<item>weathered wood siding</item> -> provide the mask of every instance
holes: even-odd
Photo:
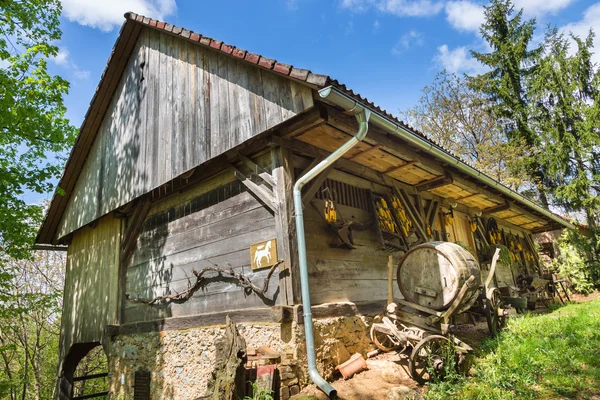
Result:
[[[313,105],[312,89],[228,56],[156,31],[143,29],[139,37],[110,107],[105,116],[81,174],[72,193],[58,230],[57,237],[62,237],[103,215],[258,134],[278,124]]]
[[[334,248],[329,245],[334,242],[334,235],[328,228],[322,216],[317,214],[323,209],[323,201],[314,199],[319,211],[312,207],[307,207],[304,214],[305,218],[309,277],[312,304],[349,301],[371,301],[388,299],[388,257],[390,253],[380,250],[380,245],[377,234],[374,228],[362,231],[354,230],[353,234],[356,248],[352,250],[341,248]],[[363,210],[344,206],[338,206],[338,211],[345,216],[354,216],[357,221],[369,222],[372,218],[370,214]],[[395,282],[397,264],[400,259],[401,252],[394,257],[394,289],[395,297],[402,298]]]
[[[68,248],[62,318],[61,323],[61,354],[66,353],[72,344],[101,341],[106,325],[117,323],[118,299],[118,267],[121,221],[109,215],[98,221],[94,228],[84,228],[75,234],[71,243]]]
[[[160,204],[151,211],[145,222],[127,271],[126,292],[130,298],[152,298],[186,290],[195,279],[193,272],[214,264],[241,272],[260,287],[269,269],[252,272],[250,264],[250,245],[275,238],[275,217],[234,178],[231,172],[227,171],[215,177],[189,192],[174,197],[164,204]],[[211,272],[206,285],[201,288],[188,300],[182,303],[165,303],[151,306],[130,301],[125,303],[125,322],[132,322],[231,310],[271,306],[279,303],[279,281],[276,272],[271,279],[268,292],[262,298],[254,293],[247,293],[233,280],[220,277]]]

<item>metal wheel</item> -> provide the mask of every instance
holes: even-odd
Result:
[[[506,317],[499,314],[504,307],[504,303],[502,295],[500,291],[496,288],[490,288],[486,294],[485,309],[485,314],[489,330],[492,336],[495,336],[506,324]]]
[[[450,353],[450,342],[448,338],[438,335],[431,335],[418,342],[412,351],[409,362],[410,371],[412,378],[420,384],[424,384],[435,378],[443,378],[446,370],[446,360]]]
[[[387,333],[381,332],[377,330],[377,325],[381,325],[383,324],[373,323],[370,330],[370,337],[373,343],[380,350],[384,352],[389,352],[395,350],[401,352],[405,350],[406,346],[398,345],[396,343]]]

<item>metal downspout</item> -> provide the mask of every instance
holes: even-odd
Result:
[[[304,185],[310,181],[359,143],[366,137],[368,129],[368,122],[371,112],[354,102],[354,105],[347,108],[353,112],[357,112],[356,117],[359,124],[359,128],[355,136],[301,177],[297,181],[294,186],[293,192],[297,235],[297,241],[302,299],[304,320],[306,348],[309,374],[313,382],[331,398],[335,397],[337,393],[335,389],[320,375],[317,369],[314,343],[313,328],[308,271],[303,213],[302,196],[301,192]]]

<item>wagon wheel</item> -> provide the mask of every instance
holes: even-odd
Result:
[[[438,335],[431,335],[418,342],[411,354],[409,362],[410,371],[412,378],[420,384],[424,384],[435,378],[441,379],[445,374],[447,365],[446,363],[451,353],[450,342],[446,337]],[[454,364],[456,367],[458,360]]]
[[[496,288],[490,288],[486,294],[485,309],[485,315],[490,333],[493,337],[506,325],[506,316],[499,316],[500,310],[504,308],[504,303],[501,292]]]
[[[402,352],[406,349],[407,346],[397,345],[395,341],[387,334],[378,330],[377,329],[378,322],[374,322],[371,327],[370,332],[370,337],[372,341],[378,349],[384,352],[389,352],[395,350]]]

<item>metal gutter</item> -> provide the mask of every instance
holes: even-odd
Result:
[[[367,105],[362,103],[351,97],[339,89],[333,86],[329,86],[318,91],[319,95],[327,102],[351,112],[356,109],[360,109],[369,110],[372,114],[370,120],[372,124],[384,130],[389,133],[398,137],[421,150],[428,152],[445,163],[476,179],[482,183],[493,188],[514,200],[542,214],[548,218],[570,229],[576,229],[575,225],[565,220],[559,216],[505,186],[483,173],[466,164],[437,146],[401,125],[382,115]]]
[[[313,326],[308,271],[303,213],[302,195],[301,192],[304,186],[337,160],[359,143],[366,137],[368,129],[368,123],[371,112],[356,103],[349,111],[356,114],[356,118],[359,124],[359,128],[356,135],[309,171],[297,180],[294,186],[293,193],[297,234],[297,241],[303,310],[305,332],[306,350],[308,362],[309,375],[314,383],[331,398],[335,397],[337,392],[319,373],[316,366],[316,362],[313,331]]]

